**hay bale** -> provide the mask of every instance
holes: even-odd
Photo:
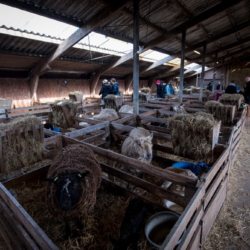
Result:
[[[56,102],[50,105],[52,110],[52,120],[54,125],[58,127],[65,128],[67,128],[73,125],[73,120],[70,120],[70,117],[76,116],[75,115],[77,109],[77,105],[74,102],[70,101],[56,101]]]
[[[217,101],[208,101],[205,103],[205,107],[207,108],[209,107],[224,106],[223,104]]]
[[[27,132],[25,137],[25,132],[19,133],[15,133],[9,136],[2,137],[2,149],[5,173],[5,178],[9,178],[13,171],[21,170],[20,172],[16,172],[17,174],[27,170],[31,170],[34,166],[32,164],[42,160],[43,146],[40,130],[35,130],[34,133],[31,131]],[[4,124],[0,124],[0,131],[6,131],[23,129],[28,127],[41,124],[41,120],[35,116],[29,116],[20,117],[10,121],[9,123]]]
[[[56,188],[54,183],[47,182],[47,193],[46,202],[49,210],[52,215],[59,218],[65,218],[70,219],[79,217],[90,212],[94,208],[96,201],[96,192],[100,185],[101,181],[101,169],[99,163],[95,157],[94,153],[87,146],[79,144],[75,144],[64,147],[54,160],[47,174],[47,178],[52,178],[61,177],[74,174],[82,173],[89,170],[89,174],[85,177],[85,181],[81,182],[81,196],[78,202],[71,209],[67,211],[63,211],[59,208],[58,203],[56,197]]]
[[[204,162],[208,163],[211,159],[212,146],[209,139],[209,132],[212,128],[218,124],[218,123],[211,114],[206,113],[202,112],[198,112],[193,115],[187,114],[177,114],[170,118],[168,118],[168,125],[170,129],[170,133],[172,137],[172,142],[175,154],[184,156],[185,157],[192,158],[198,161]]]
[[[147,103],[150,96],[151,95],[141,92],[139,92],[139,103]]]
[[[104,96],[105,102],[105,109],[111,109],[118,110],[119,108],[122,104],[122,100],[121,96],[113,95],[114,94],[111,94],[107,95],[105,98]]]
[[[193,88],[192,89],[192,93],[200,93],[200,87],[195,87]]]
[[[222,95],[221,95],[219,99],[221,101],[225,101],[223,100],[228,101],[235,101],[242,100],[243,102],[244,98],[243,95],[239,94],[224,94]]]
[[[94,120],[103,121],[113,121],[119,119],[119,117],[117,113],[114,109],[110,109],[106,108],[102,110],[101,111],[98,115],[94,115],[93,118]]]
[[[119,112],[122,113],[129,113],[133,114],[133,106],[128,105],[124,105],[120,108]]]
[[[139,91],[146,94],[150,94],[151,93],[151,89],[148,87],[145,87],[141,88],[141,91]]]
[[[83,93],[79,91],[73,91],[75,92],[71,92],[67,95],[69,95],[69,99],[72,101],[80,101],[81,102],[83,98]]]

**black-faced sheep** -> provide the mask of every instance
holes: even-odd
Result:
[[[122,222],[120,230],[120,237],[118,241],[117,241],[110,237],[110,239],[114,246],[113,250],[127,250],[128,246],[132,243],[133,248],[131,249],[137,249],[137,244],[139,237],[140,230],[145,216],[146,211],[146,207],[144,203],[141,199],[137,198],[132,200],[131,200],[129,204]]]
[[[63,148],[54,160],[48,172],[46,181],[48,181],[47,188],[47,194],[46,201],[50,212],[53,216],[69,220],[80,217],[88,213],[93,209],[96,202],[96,194],[101,182],[101,168],[92,151],[85,145],[74,144]]]
[[[161,187],[165,189],[167,189],[177,194],[184,196],[185,192],[185,187],[181,186],[177,184],[173,184],[173,183],[169,181],[165,181],[162,185]],[[174,167],[170,167],[166,169],[181,175],[193,178],[198,181],[198,177],[191,171],[188,169],[183,169]],[[180,213],[183,211],[183,207],[168,200],[164,199],[162,201],[164,206],[178,213]]]
[[[152,155],[153,157],[152,150],[152,142],[153,134],[152,134],[148,131],[143,128],[134,128],[130,133],[123,143],[121,151],[122,154],[139,160],[145,163],[150,163],[152,160]]]

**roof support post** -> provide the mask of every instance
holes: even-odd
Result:
[[[179,94],[179,102],[182,103],[183,90],[184,80],[184,69],[185,57],[185,53],[186,37],[186,29],[184,25],[182,28],[182,38],[181,59],[180,77],[180,81]]]
[[[139,112],[139,1],[141,0],[134,0],[133,3],[133,100],[134,114],[138,114]]]
[[[37,101],[37,92],[39,77],[38,75],[32,75],[30,78],[30,82],[29,80],[30,86],[30,97],[32,102]]]
[[[207,46],[206,42],[204,42],[203,47],[203,51],[202,66],[202,72],[201,76],[200,91],[199,100],[202,101],[203,93],[204,80],[205,70],[205,66],[206,50],[206,44]]]
[[[216,52],[215,54],[214,63],[213,78],[213,79],[212,93],[214,93],[215,89],[215,83],[216,75],[216,71],[217,61],[218,53]]]

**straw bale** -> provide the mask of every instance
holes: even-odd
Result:
[[[139,93],[139,103],[146,103],[147,101],[147,97],[149,94],[148,93],[140,92]]]
[[[25,133],[20,133],[20,151],[18,154],[18,139],[17,134],[10,135],[10,144],[6,136],[2,137],[2,148],[4,161],[5,177],[8,179],[11,175],[12,172],[16,170],[20,170],[24,171],[33,169],[34,166],[32,164],[41,160],[42,160],[43,147],[43,143],[41,143],[41,136],[39,130],[35,130],[35,132],[33,135],[33,131],[29,131],[27,137],[25,137]],[[12,120],[6,124],[0,124],[0,130],[17,130],[25,127],[29,127],[35,125],[41,124],[41,120],[35,116],[26,116],[22,117]]]
[[[139,91],[146,94],[150,94],[151,93],[151,89],[148,87],[145,87],[141,88],[141,91]]]
[[[119,119],[119,117],[117,113],[114,109],[104,108],[106,109],[101,110],[101,111],[98,115],[94,115],[93,118],[94,120],[103,121],[113,121]]]
[[[235,101],[242,100],[242,101],[244,100],[244,96],[240,94],[224,94],[222,95],[221,95],[219,99],[221,101],[225,101],[223,100],[228,101]]]
[[[175,154],[190,158],[191,157],[196,160],[208,163],[211,159],[211,146],[209,143],[208,131],[214,127],[218,123],[211,114],[206,113],[202,112],[198,112],[193,115],[187,114],[177,114],[172,117],[168,118],[168,125],[170,129],[170,133],[172,138],[172,142]]]
[[[105,98],[104,96],[105,102],[105,108],[117,110],[117,108],[115,100],[121,98],[121,96],[113,95],[114,94],[111,94],[107,95]]]
[[[200,87],[195,87],[193,88],[192,89],[192,93],[200,93]]]
[[[95,157],[93,152],[87,146],[79,144],[74,144],[66,147],[62,149],[62,150],[53,161],[46,178],[52,178],[70,175],[71,174],[82,173],[86,171],[91,172],[85,177],[85,181],[81,183],[82,190],[81,191],[81,197],[78,202],[68,211],[62,211],[58,206],[56,196],[56,189],[54,183],[47,183],[47,197],[46,201],[50,212],[53,216],[61,218],[68,218],[70,219],[78,217],[88,213],[93,209],[96,202],[96,192],[100,185],[101,181],[101,169],[99,164]]]
[[[183,89],[183,94],[192,94],[192,89]]]
[[[217,106],[225,106],[223,104],[217,101],[207,101],[205,104],[206,109],[207,107],[211,107],[212,105],[212,107]]]

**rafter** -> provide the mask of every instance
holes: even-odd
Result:
[[[192,19],[193,17],[193,15],[185,8],[184,7],[178,0],[171,0],[172,3],[185,15],[188,19]]]

